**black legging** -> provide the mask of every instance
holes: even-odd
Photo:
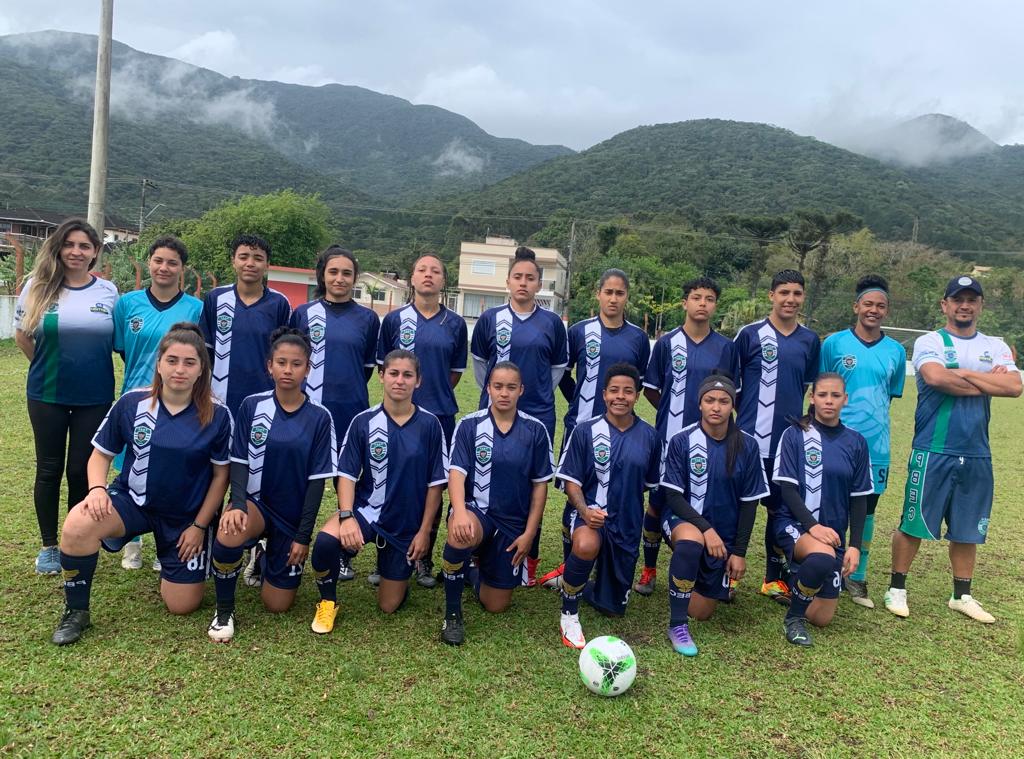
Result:
[[[68,509],[84,499],[88,491],[87,464],[92,451],[91,440],[109,408],[108,404],[81,406],[54,404],[28,399],[28,412],[35,439],[36,473],[34,488],[34,503],[43,546],[57,546],[58,515],[61,481],[66,465],[68,489]]]

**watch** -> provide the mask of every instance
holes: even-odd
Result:
[[[337,512],[337,516],[340,522],[353,517],[354,513],[351,509],[347,510],[343,510],[339,509]]]

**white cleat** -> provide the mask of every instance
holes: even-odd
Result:
[[[229,642],[233,639],[234,633],[234,617],[233,613],[229,614],[226,619],[222,618],[220,614],[216,613],[208,629],[208,634],[212,642],[223,643]]]
[[[891,613],[899,617],[904,618],[909,617],[909,609],[907,603],[907,593],[906,589],[898,589],[889,587],[884,596],[884,604],[886,609]]]
[[[571,648],[580,649],[584,648],[586,644],[586,640],[583,633],[578,614],[570,614],[562,612],[560,619],[560,626],[563,644]]]
[[[965,594],[960,599],[950,598],[948,602],[948,607],[977,621],[987,624],[991,624],[995,622],[995,618],[982,607],[971,595]]]
[[[121,561],[122,568],[126,570],[137,570],[142,568],[141,543],[132,541],[128,543],[124,546]]]

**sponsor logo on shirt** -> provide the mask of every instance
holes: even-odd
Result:
[[[492,455],[492,446],[489,444],[483,443],[476,446],[475,453],[477,461],[482,465],[486,465],[491,461]]]
[[[857,359],[855,355],[849,354],[843,356],[842,361],[842,365],[845,369],[850,370],[854,369],[857,365]]]
[[[384,460],[387,456],[388,450],[388,444],[386,440],[372,440],[369,444],[369,452],[371,459],[377,462]]]
[[[400,330],[399,341],[402,346],[408,346],[414,343],[415,335],[415,330],[408,325]]]
[[[821,465],[822,459],[822,454],[820,449],[816,447],[811,447],[805,451],[805,460],[807,465],[811,467],[816,467]]]
[[[511,338],[511,327],[503,326],[496,331],[496,339],[497,345],[503,348],[509,345]]]
[[[777,357],[777,346],[770,344],[763,344],[761,347],[762,359],[766,362],[770,363],[776,361]]]
[[[144,326],[144,318],[140,316],[136,316],[129,319],[128,324],[129,330],[134,334],[138,334]]]
[[[309,335],[311,342],[317,344],[323,341],[325,334],[325,327],[321,324],[312,324],[309,329]]]
[[[586,342],[586,354],[589,359],[594,359],[600,354],[600,343],[595,339],[591,339]]]
[[[233,321],[232,315],[228,313],[224,313],[217,316],[217,330],[222,334],[227,334],[231,329]]]
[[[105,304],[101,303],[95,303],[89,310],[93,313],[100,313],[106,315],[110,315],[110,310]]]
[[[265,425],[260,423],[253,426],[250,433],[250,440],[253,445],[257,447],[261,447],[267,442],[269,431]]]
[[[687,355],[684,351],[673,352],[672,359],[672,370],[677,373],[682,372],[686,369],[687,363]]]
[[[693,474],[699,476],[703,475],[706,471],[707,467],[707,461],[706,457],[700,455],[696,455],[690,458],[690,469]]]
[[[599,443],[594,449],[595,460],[602,465],[608,463],[610,456],[610,446],[605,443]]]
[[[147,446],[149,444],[153,431],[151,427],[144,424],[142,424],[135,427],[133,431],[133,441],[139,448]]]

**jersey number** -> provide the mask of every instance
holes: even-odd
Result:
[[[190,571],[197,571],[205,568],[205,558],[206,552],[204,551],[188,560],[186,567]]]

